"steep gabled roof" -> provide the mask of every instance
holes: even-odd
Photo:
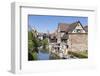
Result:
[[[79,23],[81,25],[84,30],[86,30],[84,28],[80,22],[81,21],[78,21],[71,24],[61,23],[59,23],[58,28],[60,28],[60,31],[68,32],[72,32],[78,24]]]
[[[78,24],[80,22],[75,22],[71,24],[70,24],[68,32],[72,32]]]
[[[88,26],[84,26],[84,29],[87,33],[88,31]]]
[[[69,28],[69,26],[70,24],[63,23],[59,23],[58,26],[59,29],[60,27],[60,31],[64,31],[68,32]]]

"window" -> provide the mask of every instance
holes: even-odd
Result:
[[[76,29],[76,32],[80,33],[81,31],[81,29]]]

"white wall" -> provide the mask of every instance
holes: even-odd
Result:
[[[0,76],[12,76],[14,75],[8,72],[10,68],[10,56],[11,50],[10,52],[11,48],[10,49],[11,45],[11,39],[10,41],[11,37],[10,38],[11,34],[11,14],[10,9],[11,11],[10,4],[10,3],[14,1],[21,2],[30,2],[28,3],[32,2],[35,3],[33,2],[38,3],[51,3],[51,5],[53,4],[57,4],[55,3],[59,4],[60,7],[61,4],[66,5],[70,5],[74,6],[72,5],[81,6],[96,6],[98,10],[97,13],[98,13],[97,18],[98,27],[96,31],[99,32],[100,32],[100,25],[99,27],[100,23],[99,21],[100,19],[100,4],[99,0],[1,0],[0,3]],[[97,71],[100,71],[100,65],[99,67],[100,61],[100,56],[99,56],[100,51],[98,48],[98,51],[97,56],[98,56],[97,60],[99,60],[97,64],[97,68],[99,68],[99,70],[91,68],[92,69],[79,69],[67,70],[60,72],[45,73],[35,74],[37,73],[33,74],[29,74],[31,75],[42,76],[49,76],[47,75],[54,76],[81,76],[79,75],[84,76],[99,76],[98,74],[99,72]],[[97,39],[98,42],[100,42],[100,36],[98,36]],[[24,75],[26,74],[23,75],[28,76],[28,74]]]

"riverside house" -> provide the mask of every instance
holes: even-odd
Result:
[[[59,23],[56,31],[50,35],[50,43],[53,44],[53,47],[59,50],[61,50],[62,47],[63,49],[63,47],[69,51],[87,51],[88,49],[88,43],[87,45],[88,39],[88,26],[84,26],[83,28],[83,25],[79,22],[81,21],[79,21],[69,24],[63,23]]]

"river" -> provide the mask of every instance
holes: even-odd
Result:
[[[38,60],[48,60],[61,59],[75,59],[77,58],[73,56],[73,57],[70,55],[67,56],[67,58],[61,58],[53,54],[51,55],[50,56],[49,52],[41,51],[39,51],[38,56]]]
[[[48,52],[39,51],[38,56],[38,60],[49,60],[49,56],[50,56]]]

